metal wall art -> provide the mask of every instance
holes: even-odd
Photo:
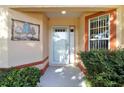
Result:
[[[29,22],[22,21],[14,19],[12,19],[12,33],[11,40],[18,41],[23,41],[21,40],[28,41],[39,41],[40,39],[40,25],[31,23]]]

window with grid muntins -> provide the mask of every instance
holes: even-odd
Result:
[[[109,49],[110,34],[110,30],[109,19],[109,15],[103,15],[101,16],[95,17],[91,19],[89,19],[89,50],[100,49]]]

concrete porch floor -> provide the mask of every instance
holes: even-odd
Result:
[[[45,87],[84,87],[86,86],[83,78],[84,76],[80,70],[78,70],[80,69],[72,65],[67,65],[69,66],[49,66],[47,70],[43,76],[41,76],[40,81],[40,85],[38,86]]]

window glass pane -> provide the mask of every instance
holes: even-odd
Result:
[[[90,51],[93,47],[92,41],[91,40],[90,43]]]
[[[95,29],[94,32],[93,38],[96,39],[98,39],[98,34],[99,36],[98,31],[98,29]]]
[[[93,23],[91,21],[90,23],[90,29],[94,28],[93,27]]]
[[[93,18],[89,21],[90,23],[90,29],[89,27],[90,34],[89,32],[90,38],[90,43],[89,41],[90,45],[90,48],[91,50],[105,48],[103,49],[108,49],[109,37],[109,32],[110,34],[109,27],[109,15],[103,15],[101,16],[100,16]]]
[[[93,30],[90,30],[90,39],[94,38],[93,37]]]
[[[105,48],[108,49],[108,40],[105,40]]]

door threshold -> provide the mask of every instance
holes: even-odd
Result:
[[[74,66],[74,64],[49,64],[49,66]]]

